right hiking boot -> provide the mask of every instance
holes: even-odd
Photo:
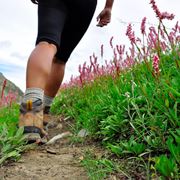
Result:
[[[28,100],[26,103],[21,103],[20,109],[19,126],[24,128],[24,132],[26,139],[28,142],[29,143],[35,143],[39,144],[41,143],[45,143],[45,138],[47,135],[47,134],[43,128],[43,104],[41,100],[39,99],[33,103],[32,100]]]
[[[50,110],[50,106],[45,106],[43,110],[43,125],[46,126],[51,120]]]

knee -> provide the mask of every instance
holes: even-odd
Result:
[[[57,51],[57,46],[55,44],[44,41],[42,41],[38,43],[37,46],[38,47],[42,49],[45,49],[43,50],[47,52],[50,51],[54,53],[54,55],[55,55]]]

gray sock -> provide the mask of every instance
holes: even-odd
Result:
[[[51,96],[44,95],[43,99],[43,103],[44,107],[47,107],[45,106],[50,107],[54,99],[54,97],[49,97]]]
[[[26,103],[28,100],[32,100],[32,102],[36,102],[34,101],[41,99],[39,100],[43,100],[44,92],[45,91],[39,88],[27,88],[24,95],[22,102]]]

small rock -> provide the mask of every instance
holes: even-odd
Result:
[[[73,135],[69,132],[65,132],[61,134],[59,134],[55,136],[46,143],[46,145],[55,144],[57,140],[67,137]]]
[[[47,153],[53,154],[57,154],[56,150],[52,149],[47,148],[49,149],[45,150],[47,151]]]
[[[84,160],[84,156],[80,156],[79,159],[80,161]]]
[[[62,129],[63,127],[64,126],[60,123],[59,123],[56,128],[58,129]]]
[[[65,118],[64,117],[63,121],[67,121],[72,118],[69,116]]]
[[[85,137],[89,135],[89,132],[85,129],[81,129],[77,135],[79,137]]]
[[[52,121],[48,123],[47,126],[48,129],[56,128],[58,124],[58,122],[56,121]]]

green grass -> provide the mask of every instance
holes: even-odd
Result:
[[[123,72],[115,78],[108,76],[104,76],[97,78],[93,83],[85,84],[84,88],[78,87],[73,87],[61,92],[60,96],[56,98],[51,111],[57,114],[62,113],[75,119],[75,129],[87,129],[92,137],[99,140],[111,153],[115,154],[119,158],[126,157],[126,159],[134,157],[139,158],[143,158],[144,166],[149,167],[148,173],[149,171],[152,177],[155,173],[155,175],[162,178],[170,178],[177,179],[180,175],[180,128],[180,69],[180,60],[178,52],[174,51],[160,55],[160,76],[153,76],[152,60],[147,63],[137,64],[131,69]]]
[[[85,168],[87,170],[89,179],[92,180],[101,180],[105,178],[108,178],[108,176],[116,171],[117,173],[119,170],[119,169],[118,165],[114,162],[105,158],[98,158],[94,156],[91,152],[87,151],[85,154],[84,158],[81,162],[81,163]]]
[[[23,129],[18,129],[17,125],[18,121],[19,111],[19,106],[14,104],[10,107],[1,107],[0,110],[0,165],[1,165],[10,160],[13,161],[15,161],[19,159],[21,155],[22,152],[26,150],[27,147],[24,138],[23,133]]]
[[[152,179],[158,177],[155,175],[150,175],[149,171],[150,167],[150,163],[146,164],[143,158],[139,158],[133,157],[128,159],[122,158],[116,158],[114,157],[110,154],[104,154],[98,155],[92,150],[87,150],[84,154],[83,161],[82,159],[81,163],[85,168],[87,172],[88,176],[90,180],[96,180],[111,179],[115,179],[112,177],[116,177],[116,179]]]

